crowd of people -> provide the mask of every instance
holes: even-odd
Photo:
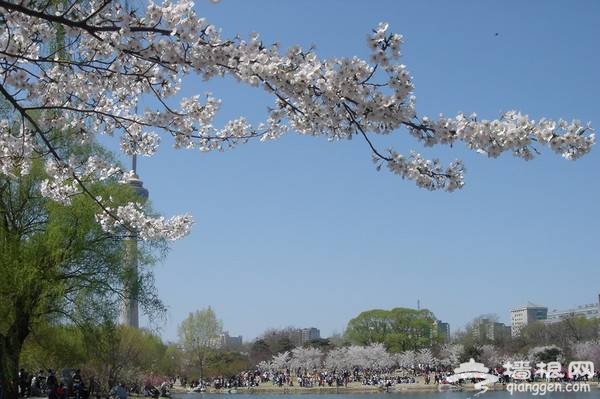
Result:
[[[262,384],[269,384],[273,386],[310,388],[317,387],[347,387],[349,383],[358,382],[366,386],[376,386],[384,389],[388,389],[395,385],[404,384],[414,384],[421,380],[424,384],[443,385],[448,384],[447,378],[454,373],[449,367],[432,367],[424,366],[419,368],[372,370],[355,368],[351,371],[347,370],[319,371],[315,369],[311,371],[298,368],[297,370],[267,371],[256,370],[252,371],[246,371],[230,377],[220,376],[209,381],[195,381],[196,386],[210,386],[215,389],[231,389],[256,387]],[[491,368],[490,374],[498,376],[498,382],[506,384],[512,381],[510,377],[504,374],[504,368]],[[596,371],[593,380],[598,380],[600,376],[600,371]],[[572,382],[577,380],[569,380],[565,376],[560,382]],[[460,383],[473,383],[478,381],[460,381]],[[533,373],[530,381],[534,380],[535,375]]]
[[[215,389],[229,389],[257,387],[262,384],[267,384],[280,387],[300,387],[304,388],[323,387],[347,387],[349,383],[357,381],[365,385],[388,387],[397,384],[416,383],[416,375],[396,375],[391,371],[387,372],[353,369],[355,370],[335,370],[331,371],[314,369],[311,371],[299,368],[295,370],[269,371],[255,370],[242,372],[236,375],[228,377],[220,376],[210,380],[204,381],[193,380],[190,385],[192,389],[203,386],[209,386]]]
[[[350,383],[358,382],[366,386],[375,386],[386,389],[399,384],[414,384],[419,380],[427,384],[443,385],[448,384],[447,377],[453,374],[449,368],[419,367],[420,368],[374,370],[355,368],[351,370],[309,370],[300,368],[293,370],[248,370],[229,377],[221,376],[207,380],[189,380],[190,388],[202,392],[207,386],[217,390],[225,389],[230,390],[257,387],[264,384],[280,387],[298,387],[302,388],[325,387],[347,387]],[[45,374],[42,369],[35,373],[29,373],[21,369],[18,376],[18,387],[19,397],[46,397],[50,399],[87,399],[91,397],[111,397],[115,399],[128,399],[130,392],[154,398],[170,397],[170,390],[177,379],[183,387],[187,387],[189,381],[184,377],[173,377],[156,386],[149,382],[144,385],[128,385],[121,383],[115,385],[107,392],[102,392],[93,377],[88,379],[89,383],[85,383],[80,370],[63,369],[58,376],[51,368]],[[505,373],[502,367],[490,369],[490,373],[499,377],[499,382],[505,384],[512,381]],[[594,381],[600,378],[600,370],[595,372]],[[459,385],[464,382],[476,382],[474,381],[458,381]],[[532,374],[532,382],[536,374]]]
[[[91,397],[105,398],[110,397],[114,399],[128,399],[129,394],[133,392],[137,394],[153,398],[166,397],[170,397],[170,387],[172,387],[172,381],[165,381],[157,387],[147,382],[141,390],[138,385],[121,383],[116,384],[108,391],[101,389],[97,381],[92,377],[85,383],[80,370],[63,369],[58,376],[53,369],[48,369],[46,373],[42,369],[35,373],[29,373],[22,368],[19,372],[18,377],[18,394],[20,398],[39,397],[46,397],[49,399],[87,399]]]
[[[46,396],[50,399],[64,399],[71,397],[78,399],[87,399],[95,385],[92,378],[89,385],[85,385],[79,369],[75,370],[65,369],[58,377],[53,369],[48,369],[46,374],[44,370],[40,370],[36,373],[30,373],[21,368],[18,375],[18,393],[20,398],[31,397],[42,397]]]

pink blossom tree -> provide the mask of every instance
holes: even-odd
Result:
[[[596,368],[600,368],[600,343],[596,341],[586,341],[573,344],[572,355],[572,361],[592,361]]]

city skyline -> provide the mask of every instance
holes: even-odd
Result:
[[[600,317],[600,294],[598,294],[598,298],[596,303],[588,303],[568,306],[564,306],[550,310],[546,305],[530,302],[508,309],[505,313],[509,316],[503,319],[499,314],[493,313],[486,313],[478,315],[474,315],[468,322],[461,326],[453,326],[434,312],[436,319],[434,322],[434,331],[439,334],[447,335],[451,340],[456,333],[465,332],[470,323],[474,321],[482,323],[484,325],[490,324],[491,332],[481,334],[491,340],[496,333],[495,328],[508,328],[508,335],[511,335],[511,330],[514,326],[510,316],[516,310],[524,308],[539,308],[541,307],[546,309],[546,317],[534,321],[538,321],[554,323],[560,321],[562,317],[575,316],[598,318]],[[321,336],[318,326],[303,327],[294,325],[276,327],[275,329],[295,331],[301,335],[311,330],[316,330],[318,338],[328,339],[334,336],[334,333],[344,334],[344,330],[327,335]],[[262,337],[262,333],[253,337],[245,337],[244,343],[252,342]],[[275,328],[274,327],[264,327],[263,334]],[[224,329],[222,334],[229,336],[229,331]],[[312,340],[302,338],[300,344]],[[416,307],[412,309],[420,309],[420,299]],[[236,337],[242,342],[243,334]],[[479,325],[470,326],[477,331]],[[592,313],[590,309],[596,310]]]
[[[456,329],[483,313],[497,313],[501,322],[508,322],[507,310],[531,300],[554,309],[588,303],[600,275],[597,254],[600,184],[596,174],[600,160],[597,149],[581,159],[571,163],[543,148],[538,158],[528,162],[505,155],[493,160],[457,145],[453,148],[423,148],[402,129],[392,137],[373,137],[379,149],[392,145],[407,154],[413,149],[431,157],[439,155],[443,164],[460,157],[467,167],[465,188],[453,193],[428,192],[384,170],[377,172],[371,162],[368,145],[357,137],[353,141],[330,143],[323,139],[290,134],[278,141],[248,144],[219,154],[173,151],[167,138],[156,156],[140,160],[139,169],[154,209],[168,216],[190,211],[197,220],[191,235],[177,242],[162,263],[154,268],[159,295],[168,307],[167,322],[161,326],[165,339],[176,340],[176,327],[189,312],[211,305],[228,330],[252,339],[268,328],[310,325],[319,327],[323,336],[342,332],[349,319],[370,308],[416,307],[418,301]],[[599,15],[600,4],[593,2],[505,2],[497,4],[431,2],[427,4],[381,1],[376,8],[366,2],[307,3],[227,0],[215,5],[202,1],[195,5],[199,13],[222,30],[222,36],[259,32],[265,44],[280,42],[282,50],[298,43],[308,49],[313,43],[320,57],[343,56],[369,58],[366,36],[381,21],[389,22],[391,31],[405,35],[402,60],[414,78],[418,114],[432,116],[477,112],[481,119],[497,118],[501,112],[516,109],[533,117],[580,119],[600,126],[597,95],[600,91],[600,78],[594,68],[600,60],[595,40],[600,34],[594,15]],[[224,100],[218,122],[241,115],[260,123],[271,102],[263,92],[226,79],[204,82],[198,79],[185,82],[182,95],[209,91]],[[562,28],[561,35],[553,35],[555,25]],[[426,24],[414,16],[427,16]],[[269,8],[269,14],[255,11]]]

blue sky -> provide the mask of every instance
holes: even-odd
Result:
[[[526,162],[508,155],[492,160],[461,147],[423,149],[402,129],[388,138],[374,138],[381,149],[391,145],[407,154],[412,149],[447,162],[463,158],[467,168],[465,189],[452,193],[425,191],[391,173],[375,171],[367,144],[359,139],[331,143],[327,140],[290,134],[275,142],[248,144],[223,153],[206,154],[173,150],[167,137],[158,156],[138,161],[140,174],[150,192],[153,207],[167,215],[192,212],[197,220],[191,235],[173,244],[165,261],[155,267],[158,291],[169,308],[167,322],[160,326],[165,339],[176,340],[177,326],[190,312],[211,305],[229,333],[252,339],[267,329],[291,326],[320,328],[322,337],[343,331],[349,319],[370,308],[416,307],[418,302],[449,323],[453,331],[482,313],[498,313],[501,321],[509,322],[509,308],[531,301],[556,309],[594,302],[600,290],[598,256],[600,185],[598,148],[581,160],[570,162],[546,150],[535,160]],[[197,0],[197,12],[222,29],[223,37],[259,32],[265,43],[314,45],[320,57],[353,56],[367,57],[366,34],[381,21],[389,21],[391,30],[404,35],[403,59],[414,79],[418,114],[433,116],[476,112],[482,118],[496,118],[504,111],[518,109],[536,119],[540,117],[578,119],[600,126],[599,94],[600,90],[600,3],[595,1],[329,1],[223,0],[218,4]],[[219,121],[243,115],[259,123],[271,101],[263,92],[224,79],[208,82],[192,77],[184,82],[184,94],[212,92],[224,101]]]

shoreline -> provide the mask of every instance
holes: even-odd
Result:
[[[355,394],[378,393],[406,393],[429,392],[448,392],[446,391],[440,391],[437,384],[427,384],[420,382],[409,384],[396,384],[386,390],[384,387],[363,385],[359,382],[354,382],[345,387],[322,387],[274,386],[268,383],[265,383],[256,387],[243,387],[230,389],[224,388],[221,389],[209,388],[203,393],[210,394],[233,394],[237,393],[250,394],[278,394],[289,395],[316,394]],[[497,383],[489,386],[489,391],[502,391],[508,389],[506,384]],[[174,386],[170,393],[177,394],[190,393],[189,389]],[[465,384],[460,387],[462,391],[478,391],[473,384]],[[588,382],[592,391],[598,390],[600,383],[593,381]],[[556,384],[553,382],[537,381],[530,384],[533,385],[541,385]]]

